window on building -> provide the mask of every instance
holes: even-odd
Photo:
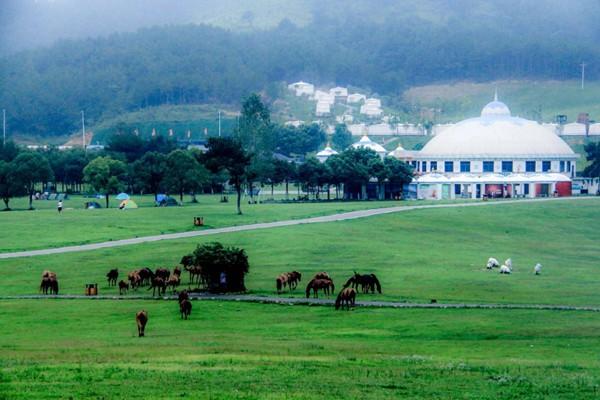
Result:
[[[417,167],[417,162],[415,161],[411,161],[410,164],[415,170]]]
[[[447,172],[453,172],[454,170],[454,162],[452,161],[445,161],[444,164],[444,171]]]
[[[505,173],[513,172],[513,162],[511,161],[502,161],[502,172]]]
[[[422,161],[421,164],[421,170],[422,172],[426,172],[427,170],[427,161]]]
[[[529,184],[525,183],[527,184],[524,184],[524,193],[522,194],[526,195],[529,195]]]
[[[430,170],[432,171],[436,171],[437,169],[437,161],[431,161],[430,164]]]
[[[460,195],[461,193],[461,186],[462,185],[458,184],[453,185],[455,186],[455,195]]]
[[[550,171],[551,167],[551,162],[549,161],[542,161],[542,172],[546,172]]]
[[[526,163],[525,168],[526,172],[535,172],[536,166],[536,162],[534,161],[526,161]]]
[[[460,172],[470,172],[471,168],[471,166],[470,161],[461,161],[460,164]]]
[[[562,160],[559,162],[559,166],[560,172],[565,172],[565,162],[566,161]]]
[[[567,161],[567,173],[568,171],[571,175],[572,174],[572,170],[571,161]]]
[[[492,161],[483,161],[483,172],[494,172],[494,162]]]

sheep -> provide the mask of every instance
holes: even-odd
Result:
[[[486,268],[490,270],[496,267],[499,267],[500,265],[497,259],[490,257],[487,262],[486,267]]]
[[[540,275],[541,273],[542,265],[539,263],[537,263],[534,268],[534,271],[535,275]]]

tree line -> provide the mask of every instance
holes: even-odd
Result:
[[[27,51],[5,57],[0,62],[0,106],[7,109],[9,131],[16,133],[42,135],[61,135],[78,130],[80,110],[85,110],[91,124],[125,112],[158,105],[214,103],[236,105],[242,96],[255,91],[272,94],[277,82],[305,79],[318,84],[354,85],[384,96],[398,96],[405,88],[436,82],[466,79],[487,81],[507,78],[570,79],[578,77],[580,63],[584,60],[588,63],[587,75],[592,78],[600,71],[600,54],[597,30],[571,29],[561,19],[545,20],[524,10],[518,16],[518,10],[536,2],[514,1],[490,5],[495,12],[463,16],[454,16],[455,2],[438,1],[432,8],[450,16],[446,23],[435,22],[435,18],[413,15],[403,16],[402,7],[395,6],[397,15],[378,18],[377,24],[367,16],[375,11],[367,2],[361,12],[342,20],[320,15],[309,25],[298,27],[286,19],[273,29],[247,32],[235,32],[203,25],[156,27],[94,39],[62,41],[49,48]],[[320,2],[318,8],[332,9],[330,14],[355,6],[344,3],[337,8]],[[594,21],[600,13],[597,5],[591,5],[584,15]]]

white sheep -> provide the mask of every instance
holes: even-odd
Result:
[[[542,265],[539,263],[537,263],[534,268],[534,271],[535,275],[540,275],[541,273]]]
[[[508,265],[502,265],[500,268],[500,274],[511,274],[512,270]]]
[[[513,259],[509,258],[504,262],[504,266],[505,264],[511,271],[512,269],[512,260]]]
[[[492,269],[496,267],[496,268],[500,266],[500,265],[497,259],[493,258],[489,258],[487,262],[486,267],[488,269]]]

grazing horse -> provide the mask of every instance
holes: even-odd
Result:
[[[156,294],[156,289],[158,289],[158,296],[164,295],[166,291],[166,284],[163,278],[158,277],[154,277],[152,280],[151,285],[148,289],[149,290],[153,290],[153,296],[157,295]]]
[[[129,289],[129,283],[125,282],[124,280],[120,280],[118,284],[119,288],[119,291],[120,295],[123,295],[123,292],[127,292]]]
[[[367,292],[375,293],[375,289],[380,295],[382,292],[380,283],[378,279],[375,274],[371,274],[361,275],[354,271],[354,276],[348,279],[348,281],[344,284],[343,288],[352,287],[358,289],[359,284],[363,293],[369,293]]]
[[[490,257],[487,262],[486,267],[489,271],[490,270],[494,268],[500,267],[500,265],[497,259]]]
[[[155,277],[159,277],[166,281],[169,279],[170,275],[170,270],[167,268],[157,268],[155,271],[154,275]]]
[[[181,275],[182,270],[178,267],[175,267],[173,271],[173,275],[180,277]]]
[[[288,274],[286,273],[282,273],[284,274],[280,274],[276,279],[276,285],[277,293],[281,293],[281,292],[286,285],[288,281]]]
[[[119,276],[118,269],[114,268],[116,269],[111,269],[106,275],[108,282],[108,286],[116,286],[118,277]]]
[[[136,312],[136,317],[135,317],[138,330],[138,335],[139,337],[143,337],[145,332],[145,327],[148,321],[148,313],[144,310],[142,310],[137,313]]]
[[[301,281],[301,273],[297,271],[292,271],[287,274],[288,276],[288,285],[290,289],[291,290],[295,289],[300,281]]]
[[[184,269],[189,272],[189,284],[193,284],[197,282],[199,286],[202,276],[202,269],[200,266],[196,266],[194,265],[190,266],[184,265]]]
[[[178,301],[180,304],[183,300],[188,299],[189,301],[189,295],[187,291],[185,289],[178,294]]]
[[[138,276],[139,275],[141,280],[139,286],[143,286],[146,285],[151,284],[152,279],[154,278],[154,274],[151,269],[150,269],[146,267],[139,270],[137,270]]]
[[[327,279],[332,280],[327,272],[317,272],[313,278],[314,279]]]
[[[178,275],[172,274],[166,281],[166,288],[171,287],[172,291],[175,292],[176,286],[177,288],[180,284],[180,279]]]
[[[310,298],[310,291],[313,290],[313,297],[318,299],[318,289],[322,289],[325,295],[329,296],[330,293],[333,294],[335,289],[333,281],[330,279],[312,279],[308,284],[306,288],[306,298]],[[330,291],[331,288],[331,293]]]
[[[133,271],[128,274],[128,278],[130,285],[132,289],[136,289],[140,286],[142,285],[142,279],[138,271]]]
[[[351,307],[355,307],[356,289],[348,287],[342,290],[338,295],[335,302],[335,308],[337,311],[341,307],[343,310],[344,304],[349,311]]]
[[[188,299],[184,299],[179,303],[180,307],[181,318],[187,320],[188,318],[191,314],[192,308],[192,304],[190,300]]]

